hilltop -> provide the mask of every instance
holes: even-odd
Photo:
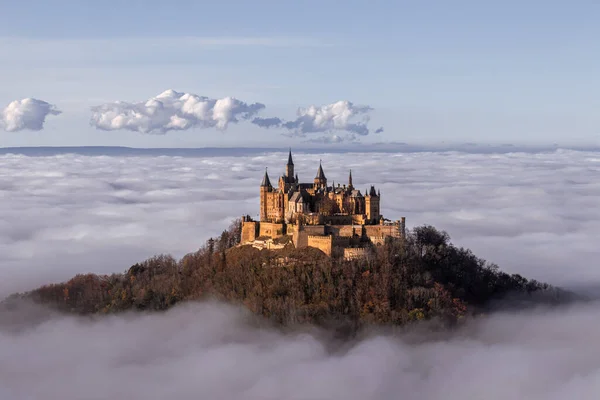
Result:
[[[26,293],[12,295],[3,302],[4,307],[10,307],[23,298],[64,312],[87,315],[116,313],[131,310],[165,310],[181,302],[209,298],[242,305],[257,314],[283,325],[303,323],[357,327],[366,324],[387,324],[400,325],[413,321],[432,319],[453,324],[472,314],[488,310],[495,301],[517,296],[523,305],[540,297],[551,302],[562,301],[567,294],[546,284],[501,272],[497,266],[475,256],[470,250],[454,246],[446,233],[429,226],[416,227],[403,238],[389,238],[364,258],[348,260],[338,257],[329,257],[316,248],[295,249],[291,244],[279,250],[260,250],[248,245],[240,245],[241,225],[238,219],[217,238],[209,240],[197,251],[177,260],[168,255],[159,255],[134,265],[124,272],[107,275],[81,274],[64,283],[46,285]]]

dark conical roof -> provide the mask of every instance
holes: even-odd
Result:
[[[320,162],[318,170],[316,177],[317,179],[321,179],[325,180],[326,178],[323,171],[322,167],[321,162]]]
[[[267,171],[266,169],[265,172],[261,185],[261,187],[272,187]]]
[[[294,165],[293,163],[291,149],[290,147],[288,158],[288,162],[287,165]]]

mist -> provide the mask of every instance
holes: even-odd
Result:
[[[48,400],[125,398],[130,399],[438,399],[595,399],[600,388],[600,350],[596,344],[600,329],[600,309],[597,303],[550,310],[541,309],[519,314],[496,314],[473,321],[455,332],[427,334],[427,324],[401,334],[365,332],[360,339],[342,344],[314,328],[285,332],[257,324],[244,310],[215,303],[192,303],[158,314],[131,314],[105,317],[94,320],[62,317],[51,319],[36,327],[14,332],[0,330],[0,397],[5,400],[43,398]]]
[[[90,272],[104,274],[124,271],[133,264],[156,254],[167,253],[180,257],[199,248],[208,237],[220,234],[233,219],[245,214],[256,216],[258,211],[258,187],[266,166],[273,180],[283,169],[288,155],[284,153],[266,153],[246,156],[190,157],[170,156],[91,156],[75,154],[61,154],[49,156],[0,155],[0,191],[2,195],[0,227],[0,298],[50,282],[63,281],[78,273]],[[597,288],[600,283],[600,271],[597,267],[598,251],[595,238],[600,230],[600,211],[596,205],[600,190],[596,177],[600,171],[598,152],[557,150],[552,152],[487,154],[453,152],[293,154],[300,181],[312,181],[320,158],[328,181],[344,184],[352,168],[355,186],[362,190],[372,184],[382,191],[382,213],[389,219],[407,218],[407,227],[430,224],[449,233],[454,244],[472,249],[475,254],[499,265],[505,271],[561,286]]]
[[[380,329],[361,333],[356,339],[345,343],[312,326],[281,330],[237,307],[209,302],[185,304],[163,313],[118,315],[98,318],[64,317],[36,307],[0,312],[0,399],[96,399],[119,398],[144,399],[513,399],[595,399],[600,391],[600,355],[595,342],[600,333],[599,302],[489,314],[470,321],[456,331],[436,332],[426,323],[398,333]],[[258,185],[266,166],[274,180],[288,158],[284,152],[233,157],[123,156],[64,154],[46,156],[0,155],[0,190],[2,194],[0,228],[0,297],[51,282],[63,281],[80,272],[108,273],[124,271],[134,263],[160,253],[170,253],[178,257],[199,248],[205,240],[227,228],[232,219],[244,214],[256,215],[258,207]],[[373,184],[382,192],[382,213],[393,220],[406,215],[408,228],[426,223],[448,231],[454,244],[471,248],[475,254],[499,265],[502,270],[596,296],[600,282],[595,239],[600,229],[600,213],[596,206],[600,190],[597,180],[600,158],[596,152],[561,150],[542,153],[469,154],[456,152],[311,154],[293,154],[300,181],[312,181],[320,158],[329,181],[344,184],[350,167],[358,189]]]

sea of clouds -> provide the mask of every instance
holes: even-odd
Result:
[[[595,399],[600,391],[599,304],[592,303],[565,308],[488,316],[451,335],[418,340],[374,333],[340,350],[316,332],[290,335],[253,327],[240,310],[216,304],[185,305],[163,314],[118,316],[93,322],[61,317],[20,333],[0,329],[0,399],[202,398],[211,399],[455,399]],[[132,264],[158,253],[171,253],[178,257],[199,247],[210,236],[218,235],[234,218],[246,213],[255,216],[258,208],[258,185],[267,166],[273,182],[282,171],[288,154],[272,153],[263,155],[206,157],[90,156],[71,154],[38,157],[10,154],[0,156],[0,297],[84,272],[107,273],[124,271]],[[406,215],[408,227],[427,223],[448,231],[455,244],[471,248],[477,255],[496,263],[505,271],[590,293],[600,284],[596,239],[600,230],[599,185],[600,153],[566,150],[541,153],[470,154],[454,152],[319,154],[294,154],[300,181],[313,181],[320,158],[328,181],[344,184],[351,167],[355,186],[364,191],[371,183],[382,191],[382,213],[392,220]],[[0,318],[0,328],[10,326],[10,321]]]
[[[533,400],[596,399],[600,389],[600,349],[597,345],[600,311],[598,303],[564,309],[531,311],[521,314],[500,314],[473,322],[457,332],[445,335],[428,334],[425,325],[406,335],[368,334],[351,343],[339,344],[317,330],[283,334],[273,329],[257,328],[243,311],[221,304],[201,303],[181,306],[163,314],[113,316],[92,322],[69,318],[55,319],[21,333],[0,333],[0,396],[3,400],[126,399],[160,400],[225,399],[280,400],[363,399],[444,400],[484,399],[489,400],[524,399]]]

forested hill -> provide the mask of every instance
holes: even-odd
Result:
[[[81,314],[121,312],[127,310],[165,310],[183,301],[212,298],[243,305],[258,314],[283,324],[291,324],[308,322],[320,324],[348,322],[358,326],[364,323],[403,324],[410,321],[434,318],[451,323],[477,311],[485,310],[493,301],[516,295],[523,301],[540,293],[552,301],[559,301],[563,293],[545,284],[501,272],[498,267],[475,256],[470,250],[454,246],[446,233],[429,226],[418,227],[409,232],[404,240],[392,239],[377,247],[367,259],[348,261],[328,257],[320,251],[312,248],[297,250],[290,246],[281,250],[260,250],[247,246],[239,246],[241,224],[237,221],[217,239],[211,239],[197,251],[177,260],[167,255],[156,256],[130,267],[126,272],[105,276],[91,274],[79,275],[64,283],[47,285],[23,294],[15,294],[4,301],[5,308],[22,298],[55,307],[63,311]]]

